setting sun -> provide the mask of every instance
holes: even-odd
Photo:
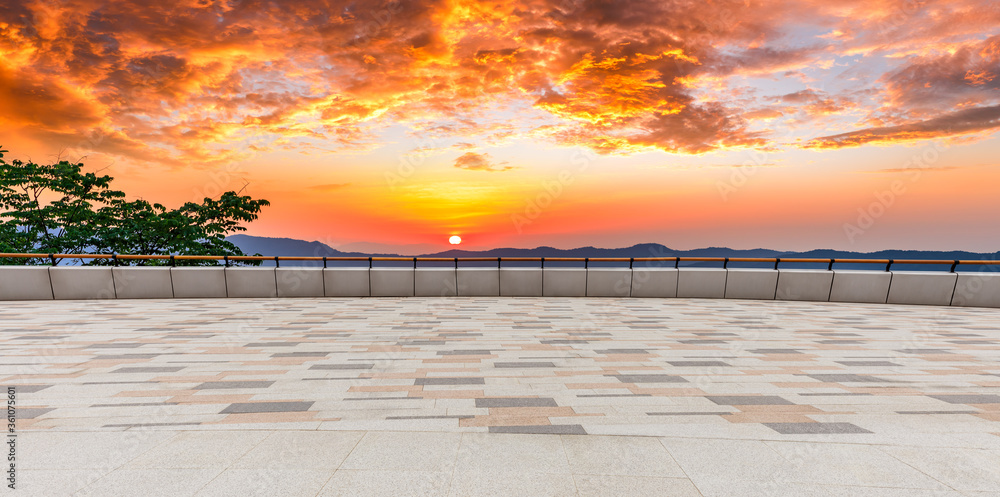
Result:
[[[451,236],[449,239],[449,243],[455,245],[459,245],[462,241],[462,240],[460,236],[454,235],[456,236]]]

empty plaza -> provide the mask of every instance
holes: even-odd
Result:
[[[986,496],[1000,493],[1000,316],[997,309],[897,305],[686,299],[492,298],[344,298],[6,302],[0,311],[1,385],[14,387],[17,407],[17,475],[19,495],[638,495]]]

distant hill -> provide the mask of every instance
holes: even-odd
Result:
[[[993,253],[980,253],[961,251],[886,250],[874,252],[860,252],[820,249],[804,252],[782,251],[767,249],[734,249],[722,247],[713,247],[689,250],[676,250],[657,243],[645,243],[623,248],[607,248],[585,247],[570,249],[560,249],[545,246],[528,249],[502,248],[482,251],[454,250],[419,255],[423,257],[548,257],[688,257],[837,258],[897,259],[986,260],[1000,259],[1000,251]],[[317,241],[308,241],[286,238],[259,237],[239,234],[226,238],[246,253],[273,256],[353,257],[360,256],[401,256],[391,253],[342,252]],[[949,266],[913,265],[893,265],[894,270],[948,270]],[[877,269],[880,267],[870,264],[837,264],[837,269]],[[781,266],[788,268],[825,268],[826,264],[789,264]],[[773,267],[768,263],[731,263],[730,267]],[[983,266],[962,266],[962,270],[990,270]],[[718,266],[718,263],[692,263],[683,265],[698,266]],[[290,261],[282,265],[315,265],[311,263]],[[572,265],[572,263],[547,263],[547,265]]]

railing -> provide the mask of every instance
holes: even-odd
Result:
[[[368,262],[370,267],[376,262],[412,262],[415,268],[418,262],[454,262],[457,268],[459,262],[496,262],[499,268],[503,261],[514,262],[538,262],[543,269],[546,262],[583,262],[585,269],[592,262],[628,262],[631,269],[635,262],[673,262],[676,269],[683,262],[722,262],[722,268],[728,268],[729,262],[773,263],[776,270],[781,263],[820,263],[828,265],[827,269],[832,270],[834,264],[872,264],[885,265],[885,271],[890,271],[893,264],[916,265],[950,265],[950,272],[955,272],[959,265],[1000,265],[1000,260],[940,260],[918,259],[853,259],[831,258],[776,258],[726,257],[597,257],[590,258],[576,257],[474,257],[454,258],[432,257],[375,257],[259,256],[167,255],[95,254],[62,254],[0,253],[0,258],[47,259],[55,266],[61,259],[95,259],[112,260],[115,265],[120,261],[143,260],[167,260],[173,266],[178,261],[221,261],[227,266],[232,262],[258,262],[273,261],[280,267],[280,261],[307,261],[322,262],[325,268],[328,262]]]

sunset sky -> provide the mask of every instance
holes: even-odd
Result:
[[[13,0],[0,3],[0,144],[15,158],[51,161],[60,155],[116,177],[116,185],[132,196],[174,205],[235,189],[272,202],[248,234],[316,240],[335,246],[357,242],[448,248],[448,236],[461,235],[464,248],[619,246],[651,241],[682,249],[712,246],[790,250],[962,249],[1000,251],[1000,3],[992,0],[902,1],[864,0],[715,1],[312,1],[283,2],[180,0],[170,2]]]

